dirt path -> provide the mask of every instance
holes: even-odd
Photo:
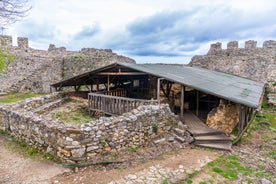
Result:
[[[218,157],[217,153],[204,150],[186,148],[181,150],[168,153],[158,157],[158,158],[139,164],[135,166],[131,166],[123,169],[120,168],[108,170],[104,169],[96,169],[92,167],[84,168],[70,174],[64,174],[54,178],[53,182],[56,183],[66,184],[73,183],[71,184],[84,183],[82,184],[91,183],[96,184],[117,183],[129,183],[123,178],[132,177],[137,180],[131,183],[137,183],[140,176],[143,175],[142,177],[146,178],[147,184],[148,182],[147,177],[154,174],[151,170],[163,170],[166,172],[173,172],[180,169],[178,168],[183,168],[183,172],[188,170],[192,172],[200,168],[208,162]],[[159,181],[165,179],[159,178]],[[152,183],[156,183],[157,179],[156,181]]]
[[[127,167],[115,166],[108,167],[100,166],[93,166],[82,168],[69,170],[64,168],[57,164],[49,160],[43,159],[31,159],[18,151],[20,146],[12,141],[7,137],[0,134],[0,184],[42,184],[57,183],[65,184],[84,183],[103,184],[111,182],[112,183],[127,183],[125,178],[132,177],[139,179],[139,177],[147,177],[147,175],[154,175],[153,170],[163,170],[170,174],[176,172],[184,177],[187,170],[193,171],[201,167],[208,162],[218,157],[218,153],[197,149],[192,149],[189,147],[175,151],[171,151],[149,160],[135,163]],[[184,170],[180,174],[179,170]],[[164,178],[159,178],[160,182]],[[152,183],[156,183],[156,179],[155,181]]]
[[[43,159],[41,160],[33,160],[29,158],[23,156],[15,151],[13,146],[17,146],[13,142],[9,140],[5,137],[0,134],[0,183],[3,184],[42,184],[51,183],[51,178],[57,175],[69,171],[51,161]]]

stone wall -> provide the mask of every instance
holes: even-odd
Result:
[[[256,47],[257,42],[251,40],[245,42],[245,48],[238,48],[238,41],[229,42],[227,45],[227,49],[222,49],[222,44],[220,43],[211,44],[210,50],[208,51],[207,55],[199,56],[194,56],[189,64],[191,66],[200,66],[219,71],[226,72],[230,73],[262,82],[271,82],[276,80],[276,41],[266,41],[263,43],[263,47]]]
[[[228,102],[224,100],[220,100],[220,102],[219,106],[215,108],[210,112],[209,113],[207,117],[206,123],[209,127],[220,130],[224,131],[225,134],[230,135],[230,134],[237,125],[239,121],[239,111],[240,105],[238,104]]]
[[[0,75],[0,92],[34,92],[39,93],[46,92],[50,92],[50,85],[59,81],[91,70],[100,67],[107,65],[114,62],[135,62],[134,60],[114,53],[109,49],[104,49],[84,48],[79,51],[67,51],[65,47],[57,47],[53,44],[50,44],[48,50],[38,50],[29,47],[28,38],[20,37],[17,38],[17,42],[18,46],[12,46],[12,37],[8,36],[0,36],[0,47],[4,48],[9,54],[15,56],[14,62],[10,62],[3,75]]]
[[[168,131],[172,126],[178,122],[178,118],[170,110],[169,105],[152,106],[154,105],[145,106],[141,106],[130,112],[117,117],[102,117],[98,120],[87,123],[80,126],[72,125],[61,122],[48,121],[35,111],[46,103],[55,99],[61,98],[60,92],[45,96],[26,100],[17,104],[9,105],[0,105],[0,130],[8,132],[14,137],[25,142],[29,145],[37,147],[46,151],[58,157],[63,161],[72,164],[90,161],[98,161],[102,159],[102,154],[107,154],[126,149],[133,146],[136,147],[141,146],[149,140],[155,137],[160,133]],[[154,131],[157,127],[157,133]]]
[[[257,41],[250,40],[245,42],[244,48],[238,48],[238,42],[236,41],[229,42],[226,49],[222,49],[222,45],[220,42],[212,44],[207,54],[202,56],[194,56],[189,64],[191,66],[199,66],[214,70],[228,73],[251,79],[257,81],[261,82],[268,83],[268,90],[273,97],[272,94],[276,94],[276,86],[275,84],[276,80],[276,41],[272,40],[267,41],[263,42],[263,47],[257,47]],[[276,103],[276,95],[274,100]],[[273,100],[271,97],[271,102]]]

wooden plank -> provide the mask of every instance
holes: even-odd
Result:
[[[147,75],[147,73],[139,72],[102,72],[97,74],[98,75],[108,75],[115,76],[124,75],[122,76],[127,75]]]
[[[95,93],[89,93],[89,102],[90,106],[89,109],[96,109],[104,112],[107,114],[117,114],[119,115],[123,113],[128,112],[136,108],[141,104],[148,104],[157,103],[157,100],[151,100],[135,99],[123,97],[111,96]]]

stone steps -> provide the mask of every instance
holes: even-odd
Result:
[[[3,81],[5,83],[1,84],[2,91],[10,93],[11,92],[18,92],[25,91],[23,92],[30,91],[34,91],[33,89],[29,89],[29,87],[34,83],[32,82],[40,81],[41,83],[41,73],[45,72],[48,66],[50,68],[49,63],[48,63],[51,59],[49,58],[44,60],[48,62],[44,62],[37,62],[35,63],[35,67],[26,67],[25,70],[20,70],[16,72],[12,70],[13,71],[8,71],[8,73]],[[9,73],[16,73],[16,75],[11,75],[10,77]],[[20,67],[15,64],[16,65],[12,67],[15,68]],[[42,92],[40,89],[39,91],[35,91],[37,92],[41,91]]]
[[[208,143],[194,144],[197,146],[209,148],[219,149],[220,150],[224,150],[231,151],[232,143],[233,142],[223,142],[221,143],[215,143],[217,144]]]
[[[197,142],[202,141],[232,141],[231,138],[227,137],[229,136],[223,135],[207,135],[209,136],[203,135],[205,136],[194,136],[196,141],[199,141]]]

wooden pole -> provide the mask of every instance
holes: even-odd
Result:
[[[98,93],[99,89],[99,78],[97,78],[96,85],[96,90]]]
[[[107,79],[107,91],[109,95],[110,87],[110,76],[108,74]]]
[[[199,116],[199,92],[197,90],[197,94],[196,107],[196,115]]]
[[[240,112],[239,123],[238,130],[238,134],[239,136],[242,132],[244,128],[245,120],[245,107],[242,105],[240,105]]]
[[[185,87],[183,84],[181,87],[181,113],[180,111],[181,118],[183,118],[184,112],[185,97]]]
[[[158,78],[157,81],[157,97],[158,103],[160,106],[160,82],[161,78]]]

